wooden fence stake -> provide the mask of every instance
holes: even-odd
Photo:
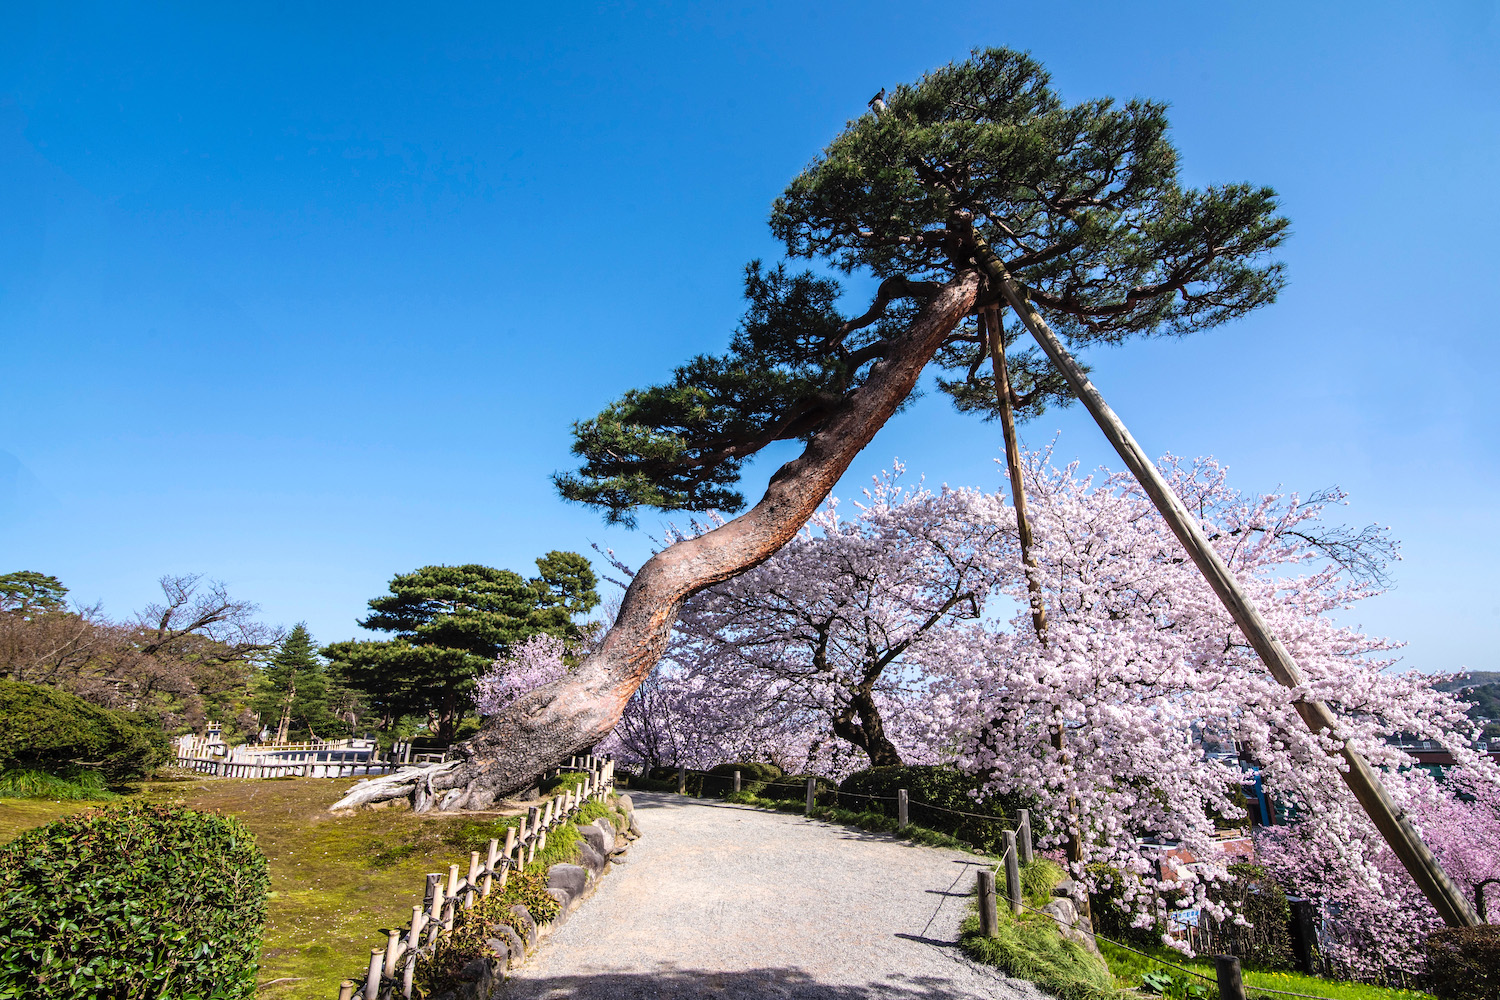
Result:
[[[353,1000],[354,992],[357,985],[353,980],[345,980],[341,982],[339,992],[339,1000]]]
[[[1017,852],[1016,836],[1014,831],[1004,831],[1005,851],[1005,864],[1007,891],[1013,915],[1021,914],[1021,885]]]
[[[733,773],[733,791],[737,793],[741,791],[741,771],[735,770]]]
[[[486,869],[482,891],[482,895],[486,897],[491,893],[493,876],[499,854],[499,842],[497,838],[491,838],[488,845]]]
[[[678,794],[686,794],[686,769],[680,766],[678,777]]]
[[[996,906],[995,879],[994,872],[987,868],[978,872],[979,910],[981,933],[989,937],[995,937],[998,931],[998,922]]]
[[[465,895],[465,904],[466,908],[473,906],[476,900],[480,870],[479,855],[478,851],[472,851],[471,855],[468,876],[468,889]]]
[[[805,813],[810,814],[813,809],[815,804],[816,784],[815,777],[809,776],[807,780],[805,806]]]
[[[1218,955],[1215,959],[1215,963],[1220,1000],[1246,1000],[1242,976],[1240,960],[1234,956]]]
[[[909,824],[909,796],[907,788],[898,789],[897,805],[898,815],[898,828],[904,829]]]
[[[1033,860],[1032,833],[1029,814],[1029,809],[1022,808],[1018,810],[1019,857],[1022,865],[1030,865]]]

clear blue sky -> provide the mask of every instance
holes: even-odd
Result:
[[[764,225],[772,198],[876,91],[991,43],[1031,50],[1069,99],[1145,96],[1168,101],[1189,182],[1249,180],[1278,188],[1295,229],[1285,253],[1291,284],[1278,304],[1232,326],[1192,338],[1092,352],[1097,382],[1151,453],[1215,454],[1245,489],[1347,487],[1347,520],[1391,524],[1404,546],[1394,589],[1355,616],[1372,631],[1410,640],[1406,663],[1427,670],[1499,668],[1497,350],[1493,334],[1500,204],[1500,8],[1494,3],[853,3],[513,5],[249,5],[35,4],[9,3],[0,15],[0,566],[58,574],[77,598],[121,615],[150,601],[159,574],[197,571],[223,580],[277,623],[306,620],[319,640],[341,639],[393,573],[433,562],[479,562],[528,571],[536,554],[600,543],[639,559],[656,517],[632,535],[554,497],[547,476],[569,465],[569,426],[626,388],[659,379],[691,353],[722,348],[738,316],[741,265],[778,252]],[[931,481],[997,487],[997,433],[929,395],[880,434],[845,481],[846,494],[897,456]],[[1113,457],[1080,411],[1032,424],[1025,436],[1093,466]],[[753,467],[752,492],[786,452]]]

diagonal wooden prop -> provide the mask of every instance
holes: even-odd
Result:
[[[976,233],[977,259],[1019,318],[1066,380],[1146,492],[1274,678],[1288,688],[1301,688],[1305,682],[1297,663],[1250,601],[1196,522],[1121,421],[1104,400],[994,252]],[[1346,784],[1439,915],[1450,926],[1476,926],[1481,922],[1463,893],[1456,887],[1364,757],[1345,742],[1340,753],[1348,768],[1341,772]],[[1293,704],[1312,733],[1338,734],[1338,718],[1323,702],[1299,699]]]

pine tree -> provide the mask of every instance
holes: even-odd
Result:
[[[328,678],[324,664],[317,652],[317,648],[304,623],[299,623],[286,637],[262,674],[259,693],[254,707],[260,713],[263,725],[269,726],[274,718],[276,727],[274,743],[286,743],[292,732],[305,730],[315,740],[320,732],[327,734],[332,724],[327,707]]]

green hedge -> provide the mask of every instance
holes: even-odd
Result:
[[[1425,943],[1428,984],[1433,993],[1444,1000],[1500,1000],[1500,925],[1484,925],[1470,928],[1446,928],[1430,934]]]
[[[996,797],[977,802],[969,793],[977,785],[974,777],[951,766],[884,766],[856,772],[845,779],[839,786],[841,805],[851,808],[878,810],[890,816],[896,816],[898,789],[908,789],[910,822],[948,834],[981,850],[997,853],[1004,849],[1004,830],[1013,829],[1015,810],[1028,804],[1014,796]],[[956,815],[945,810],[954,810],[989,818]],[[877,796],[874,800],[859,798],[855,795]],[[1042,832],[1034,827],[1034,837]]]
[[[1217,921],[1205,912],[1205,921],[1216,937],[1216,948],[1260,969],[1292,969],[1295,963],[1290,930],[1290,905],[1283,889],[1271,878],[1263,867],[1253,864],[1229,865],[1230,881],[1211,883],[1209,894],[1214,901],[1228,905],[1245,919],[1245,925],[1233,920]]]
[[[156,725],[127,712],[99,708],[71,694],[54,689],[0,679],[0,770],[36,770],[65,777],[84,771],[99,771],[109,783],[147,776],[170,757],[167,738]]]
[[[89,996],[178,1000],[252,1000],[269,884],[268,865],[248,830],[235,818],[162,807],[130,806],[90,810],[29,831],[0,849],[0,996],[60,1000]]]

